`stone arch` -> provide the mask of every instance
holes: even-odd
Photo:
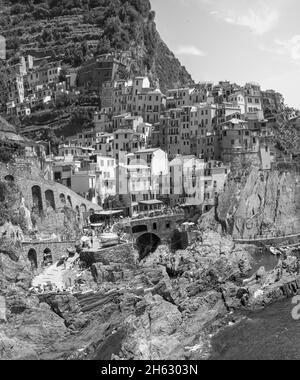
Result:
[[[46,248],[43,253],[43,259],[44,265],[52,265],[53,263],[53,258],[52,253],[50,248]]]
[[[87,212],[87,208],[85,204],[81,204],[80,208],[81,212],[83,215]]]
[[[47,190],[45,193],[46,204],[47,208],[50,207],[54,210],[56,209],[55,207],[55,203],[54,192],[51,190]]]
[[[5,181],[10,182],[11,182],[11,183],[15,181],[14,176],[10,175],[6,175],[4,178]]]
[[[95,214],[95,210],[91,208],[89,210],[90,215],[91,215]]]
[[[81,204],[80,207],[80,212],[83,219],[85,221],[87,217],[87,208],[85,204]]]
[[[27,256],[31,264],[31,268],[33,269],[37,269],[38,268],[37,255],[36,250],[32,248],[28,251],[28,255]]]
[[[66,198],[64,194],[62,192],[60,195],[60,200],[61,204],[66,205]]]
[[[139,252],[139,256],[141,260],[151,253],[155,252],[157,248],[160,244],[161,243],[161,239],[155,234],[151,233],[145,233],[137,238],[136,243]]]
[[[79,219],[80,221],[80,209],[78,205],[75,207],[75,209],[78,221]]]
[[[70,195],[68,195],[67,198],[67,205],[72,208],[73,208],[72,201]]]
[[[32,195],[33,207],[36,211],[36,213],[41,214],[43,211],[43,209],[42,194],[41,187],[36,185],[32,187]]]

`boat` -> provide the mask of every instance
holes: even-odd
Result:
[[[113,245],[118,245],[120,241],[118,235],[114,233],[102,233],[99,238],[102,246],[104,247],[115,246]]]

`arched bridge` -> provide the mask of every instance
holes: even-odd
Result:
[[[1,170],[0,180],[15,182],[21,191],[25,200],[27,206],[30,210],[35,207],[41,213],[50,207],[54,210],[58,210],[64,207],[68,207],[74,210],[77,214],[80,219],[88,213],[90,214],[97,210],[101,210],[101,207],[83,198],[68,188],[58,183],[46,180],[40,177],[29,176],[29,178],[25,178],[18,175],[14,177],[14,173],[9,169],[6,171]]]
[[[67,241],[63,242],[47,241],[39,242],[41,241],[33,241],[31,242],[22,242],[22,252],[23,256],[27,262],[27,263],[31,265],[33,269],[38,269],[42,267],[46,259],[49,259],[53,263],[59,260],[63,256],[67,255],[67,248],[73,248],[75,244],[75,241]]]
[[[143,258],[148,254],[155,251],[159,244],[171,241],[174,234],[178,229],[178,227],[184,220],[184,213],[180,214],[164,215],[153,217],[148,217],[141,219],[131,220],[130,224],[132,237],[140,253],[140,257]]]

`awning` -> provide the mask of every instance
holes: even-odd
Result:
[[[101,227],[105,224],[103,223],[91,223],[90,226],[93,227]]]
[[[96,215],[103,216],[112,216],[122,214],[125,212],[122,210],[109,210],[107,211],[102,211],[96,212]]]
[[[163,202],[158,200],[157,200],[153,199],[155,200],[141,201],[140,200],[139,204],[146,205],[156,205],[163,204]]]

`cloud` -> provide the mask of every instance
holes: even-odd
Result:
[[[180,55],[186,55],[203,57],[207,55],[207,53],[206,53],[194,46],[190,45],[185,45],[187,46],[179,46],[178,49],[175,50],[175,54]]]
[[[268,32],[273,29],[279,20],[280,14],[279,10],[273,9],[266,5],[264,5],[257,9],[248,9],[236,10],[232,9],[224,10],[216,10],[209,13],[216,16],[222,19],[226,22],[230,24],[239,26],[246,27],[251,30],[254,34],[261,35]]]
[[[282,53],[283,54],[288,54],[292,59],[296,61],[300,60],[300,35],[296,35],[287,40],[283,41],[285,40],[276,39],[275,42],[279,48],[278,47],[278,52]]]
[[[259,45],[260,50],[275,54],[284,56],[288,56],[291,60],[296,62],[300,64],[300,35],[294,35],[294,36],[287,40],[275,39],[272,44],[267,46],[263,44]]]

